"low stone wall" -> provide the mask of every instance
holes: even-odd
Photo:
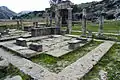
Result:
[[[57,79],[62,80],[77,80],[81,78],[92,69],[95,64],[97,64],[97,63],[109,50],[113,45],[115,42],[109,41],[107,41],[103,43],[93,50],[86,55],[81,58],[74,63],[64,69],[64,70],[59,73]]]
[[[34,28],[31,30],[31,34],[33,37],[40,36],[51,35],[56,34],[60,34],[60,28],[56,28],[52,27],[54,28],[50,27],[47,27],[43,28]]]

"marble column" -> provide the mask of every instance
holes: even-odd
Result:
[[[101,35],[99,36],[103,35],[103,31],[104,21],[104,17],[102,13],[100,13],[99,22],[99,26],[98,35]]]
[[[21,18],[20,23],[21,29],[24,30],[23,21]]]
[[[52,11],[50,14],[50,26],[52,26]]]
[[[86,9],[83,9],[82,22],[82,36],[85,36],[86,38],[86,30],[87,32],[86,23],[87,23],[86,18]]]
[[[57,9],[55,9],[55,27],[59,27],[59,10]]]
[[[49,17],[48,19],[49,15],[46,10],[45,13],[46,24],[48,27],[49,21]]]
[[[20,27],[19,20],[17,20],[17,29],[21,28]]]
[[[57,30],[60,29],[60,16],[59,11],[56,7],[55,12],[55,24],[56,30],[54,34],[57,34],[58,33]]]
[[[71,34],[72,30],[72,9],[74,8],[67,8],[68,10],[68,33]]]

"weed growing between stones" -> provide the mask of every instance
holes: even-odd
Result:
[[[14,77],[12,76],[20,75],[21,76],[23,80],[31,80],[33,79],[29,76],[25,74],[11,64],[9,66],[5,68],[0,70],[0,80],[4,80],[7,76]]]
[[[96,66],[94,66],[94,67],[89,73],[84,76],[81,80],[98,80],[99,79],[99,75],[98,75],[100,70],[106,70],[104,71],[108,72],[107,78],[108,76],[108,80],[120,80],[120,45],[116,44],[115,44],[104,57],[100,60]]]

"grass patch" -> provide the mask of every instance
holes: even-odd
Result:
[[[105,21],[103,30],[104,30],[105,33],[118,33],[118,32],[120,29],[120,21]],[[99,24],[90,22],[87,22],[87,29],[93,32],[98,32],[99,26]],[[73,26],[72,29],[73,30],[79,30],[77,31],[82,30],[81,27],[83,25],[79,24],[77,24]]]
[[[108,72],[108,77],[107,75],[108,79],[109,80],[120,80],[120,45],[116,44],[115,44],[104,57],[100,60],[96,66],[94,66],[94,67],[89,73],[84,76],[81,80],[94,80],[100,77],[98,76],[100,75],[98,75],[100,70],[104,70]]]
[[[95,33],[93,33],[94,38],[97,39],[105,40],[116,41],[120,41],[120,36],[118,35],[106,34],[102,35],[104,36],[100,38],[98,36],[97,37]],[[79,35],[79,36],[83,33],[81,32],[72,32],[71,35]],[[87,33],[86,33],[87,35],[89,34]]]
[[[104,34],[103,37],[100,38],[96,36],[93,37],[96,39],[106,40],[115,41],[119,42],[120,40],[120,36],[118,35],[106,34]],[[95,34],[94,33],[94,35],[95,35]]]
[[[79,36],[83,33],[79,32],[72,32],[71,35],[79,35]]]
[[[93,41],[92,42],[80,48],[65,55],[58,58],[45,54],[41,54],[36,56],[36,57],[31,58],[32,61],[38,64],[42,65],[48,69],[49,71],[53,72],[58,73],[66,67],[74,62],[80,58],[85,55],[93,49],[97,47],[101,42]]]
[[[11,64],[9,66],[3,69],[0,69],[0,80],[4,80],[7,76],[13,77],[12,76],[20,75],[22,78],[22,80],[31,80],[33,79],[29,76],[25,74]]]

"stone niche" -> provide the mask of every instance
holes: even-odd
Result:
[[[69,49],[74,49],[72,50],[79,48],[80,46],[80,40],[73,40],[75,41],[68,42],[69,46]]]
[[[18,38],[17,40],[16,38],[16,44],[19,46],[27,47],[27,41],[26,40],[22,38]]]
[[[43,46],[41,44],[35,43],[33,43],[29,45],[29,47],[30,49],[38,52],[42,52],[43,50]]]

